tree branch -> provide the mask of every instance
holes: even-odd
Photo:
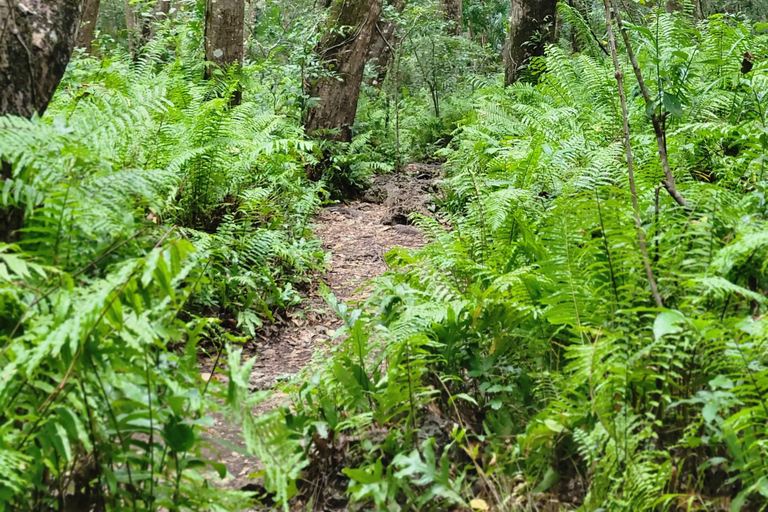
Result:
[[[632,149],[631,145],[626,96],[623,83],[623,76],[618,59],[616,42],[612,28],[612,22],[610,0],[604,0],[606,15],[606,23],[610,48],[615,70],[615,75],[619,92],[622,115],[624,137],[630,188],[635,225],[643,262],[654,299],[658,307],[663,307],[663,303],[649,260],[645,234],[643,230],[639,210],[634,172]]]
[[[670,168],[668,157],[665,133],[662,123],[662,116],[656,113],[654,108],[651,118],[655,134],[660,158],[665,175],[665,179],[662,184],[665,189],[677,203],[685,208],[689,208],[689,204],[676,187],[675,179]],[[625,47],[646,105],[651,105],[653,101],[651,97],[650,92],[643,78],[641,69],[631,45],[627,31],[623,24],[619,9],[614,6],[613,11],[618,27],[623,39]],[[609,30],[612,35],[612,30],[610,21],[611,17],[609,4],[606,0],[606,13]]]

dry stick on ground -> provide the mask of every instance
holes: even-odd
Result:
[[[609,42],[615,70],[615,75],[618,86],[622,115],[624,136],[629,180],[635,224],[643,262],[655,301],[658,307],[664,307],[658,288],[649,260],[645,236],[639,211],[634,173],[632,150],[630,136],[626,96],[623,83],[623,76],[618,59],[616,42],[612,28],[612,21],[610,0],[604,0],[606,15],[606,25],[609,38]]]
[[[651,119],[657,141],[659,153],[665,175],[665,179],[662,183],[662,185],[679,205],[685,208],[689,207],[688,203],[676,188],[675,180],[670,168],[667,151],[666,136],[664,124],[665,122],[666,113],[658,114],[654,109]],[[618,28],[621,34],[636,78],[646,105],[651,105],[652,103],[650,92],[643,78],[641,70],[628,37],[627,31],[622,22],[620,11],[614,4],[614,13]],[[609,4],[606,2],[607,16],[608,12]],[[608,24],[610,28],[610,18],[608,18]],[[613,43],[615,49],[615,39]]]

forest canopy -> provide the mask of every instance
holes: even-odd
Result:
[[[765,0],[290,0],[0,0],[0,511],[430,511],[759,511],[768,509],[768,7]]]

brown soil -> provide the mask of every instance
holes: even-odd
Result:
[[[428,192],[433,185],[437,169],[433,166],[412,163],[400,173],[377,178],[369,194],[363,200],[344,206],[334,206],[321,209],[316,217],[315,233],[323,240],[323,249],[330,254],[327,273],[319,278],[324,281],[340,302],[362,301],[371,290],[367,283],[389,270],[382,256],[395,246],[414,248],[423,246],[424,241],[419,229],[402,224],[412,210],[427,214],[431,200]],[[337,319],[314,286],[299,308],[277,318],[277,323],[265,327],[252,339],[247,342],[244,352],[246,357],[257,357],[250,380],[252,391],[270,389],[281,379],[297,373],[310,362],[314,353],[332,342],[333,332],[341,326],[341,321]],[[223,448],[207,455],[224,462],[232,476],[224,480],[222,486],[232,489],[252,488],[255,480],[248,476],[262,469],[258,460],[246,455],[239,425],[232,424],[220,415],[214,415],[215,425],[208,430],[208,438],[237,446],[239,451]],[[287,401],[286,395],[276,392],[255,411],[269,411]],[[205,359],[200,361],[203,378],[210,378],[214,361]],[[214,377],[225,384],[227,378],[217,370]]]

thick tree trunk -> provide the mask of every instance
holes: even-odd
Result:
[[[462,0],[442,0],[442,4],[445,20],[451,23],[451,25],[448,30],[448,34],[460,36],[463,31],[463,23]]]
[[[100,0],[84,0],[84,4],[82,18],[82,23],[78,32],[76,46],[80,48],[84,48],[88,53],[92,53],[92,45],[99,12]]]
[[[509,27],[503,53],[503,57],[505,73],[505,85],[509,85],[517,80],[519,70],[527,61],[530,57],[543,54],[544,47],[543,42],[534,47],[527,44],[537,32],[545,30],[546,24],[555,22],[557,0],[512,0],[510,8]],[[549,38],[541,38],[545,40]]]
[[[310,95],[319,99],[319,103],[308,110],[305,126],[306,132],[311,135],[318,130],[339,130],[339,135],[332,138],[347,142],[351,141],[351,128],[354,122],[366,60],[382,7],[380,0],[333,0],[330,6],[327,31],[319,43],[317,50],[325,68],[336,76],[330,77],[323,77],[311,84]]]
[[[244,52],[244,27],[245,7],[244,0],[208,0],[206,5],[205,26],[205,56],[207,61],[221,67],[225,67],[242,64]],[[241,100],[241,95],[238,91],[232,99],[232,104],[239,104]],[[205,76],[208,80],[212,75],[213,67],[206,67]]]
[[[375,30],[370,43],[367,59],[375,68],[378,71],[375,85],[381,84],[386,74],[386,71],[392,57],[392,49],[397,47],[399,43],[395,35],[397,27],[397,21],[390,19],[380,19],[377,23]],[[405,0],[390,0],[389,4],[395,9],[397,13],[401,13],[405,6]]]
[[[24,213],[23,209],[12,206],[0,207],[0,242],[9,243],[15,242],[17,238],[16,233],[23,225]],[[13,178],[12,167],[8,162],[0,161],[0,182]]]
[[[158,0],[155,6],[155,13],[158,14],[168,15],[170,11],[171,5],[172,4],[171,0]]]
[[[30,118],[35,113],[43,115],[65,71],[75,44],[77,31],[81,18],[83,0],[0,0],[0,115],[11,114]],[[0,209],[0,241],[9,242],[15,239],[14,232],[22,226],[23,213],[15,208]],[[11,165],[7,162],[0,162],[2,182],[13,177]]]

